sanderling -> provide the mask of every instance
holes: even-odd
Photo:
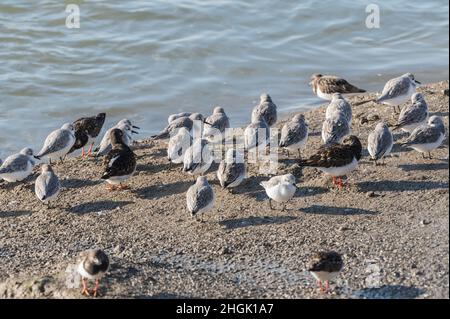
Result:
[[[260,101],[259,105],[255,106],[252,112],[252,122],[259,121],[262,117],[270,128],[271,127],[276,124],[277,120],[277,106],[273,102],[271,98],[268,94],[264,93],[260,95]]]
[[[422,94],[420,93],[414,93],[411,97],[412,104],[407,106],[403,107],[400,113],[399,118],[396,124],[393,129],[395,130],[401,128],[403,131],[411,133],[416,127],[426,124],[429,112],[428,110],[428,106]]]
[[[349,83],[345,79],[335,76],[329,75],[315,74],[311,75],[311,80],[310,84],[314,93],[319,97],[328,101],[332,100],[332,95],[335,93],[340,93],[344,95],[349,95],[367,92]]]
[[[272,177],[270,180],[261,182],[260,184],[265,190],[269,198],[269,203],[270,209],[273,209],[272,200],[279,203],[283,203],[282,211],[286,210],[286,203],[293,198],[297,189],[296,182],[296,178],[291,174],[287,174],[285,175]]]
[[[343,260],[340,254],[331,250],[330,252],[319,252],[314,254],[311,258],[308,267],[308,272],[309,270],[315,279],[316,279],[322,293],[328,292],[329,288],[329,282],[335,279],[339,274],[343,268],[344,265]],[[323,288],[323,282],[326,282],[325,291]]]
[[[189,147],[184,155],[183,162],[183,171],[188,173],[192,175],[201,175],[205,173],[210,167],[213,161],[213,155],[208,143],[205,139],[198,139]]]
[[[297,114],[288,122],[283,126],[281,132],[281,136],[279,146],[286,149],[289,156],[289,151],[298,151],[299,156],[301,159],[301,152],[306,146],[307,141],[309,132],[308,131],[308,125],[303,114]]]
[[[336,113],[342,114],[349,124],[352,120],[352,110],[351,106],[346,100],[341,93],[335,93],[332,95],[332,99],[326,110],[326,115],[324,116],[328,119],[334,117]]]
[[[14,182],[21,181],[28,177],[31,173],[35,164],[33,153],[32,149],[28,148],[23,148],[20,152],[7,157],[0,167],[0,178],[8,182]]]
[[[325,145],[319,148],[317,152],[308,159],[298,161],[299,166],[314,167],[333,177],[333,183],[341,188],[343,186],[341,177],[344,176],[357,168],[360,159],[362,155],[362,147],[361,143],[357,137],[352,134],[344,139],[344,141],[340,144]]]
[[[188,117],[181,117],[174,120],[163,130],[158,134],[151,137],[153,140],[164,139],[170,138],[170,137],[175,135],[180,128],[182,127],[186,128],[191,134],[191,132],[194,126],[194,122],[196,121],[200,121],[204,123],[204,118],[201,114],[197,113],[193,113]]]
[[[86,155],[84,149],[85,145],[89,144],[89,148],[87,153],[87,157],[92,154],[92,149],[105,121],[106,113],[100,113],[96,116],[77,119],[73,124],[75,131],[75,135],[76,139],[75,143],[69,152],[69,154],[81,148],[82,152],[81,156],[83,157]]]
[[[215,202],[215,196],[214,191],[208,182],[206,177],[202,176],[199,176],[196,181],[196,183],[189,188],[186,195],[187,211],[193,216],[197,216],[205,213],[209,211],[214,208]]]
[[[384,158],[389,155],[392,149],[393,145],[393,136],[386,123],[381,122],[376,125],[374,130],[369,134],[368,139],[368,151],[375,165],[377,165],[377,161]]]
[[[171,137],[169,141],[168,146],[167,154],[169,162],[177,164],[183,163],[184,155],[189,147],[192,145],[192,138],[188,130],[184,127],[179,129],[176,135]]]
[[[122,183],[131,177],[134,173],[136,169],[136,158],[133,152],[123,141],[124,132],[119,129],[112,129],[110,140],[111,138],[112,149],[106,156],[104,160],[105,170],[101,178],[108,182],[107,189],[112,190],[120,189],[119,190],[127,189],[130,187],[122,184]]]
[[[437,116],[431,116],[428,121],[427,125],[423,125],[416,128],[406,140],[406,141],[400,144],[404,146],[408,146],[421,153],[424,158],[425,158],[424,152],[428,152],[429,157],[431,160],[431,151],[438,148],[442,143],[445,138],[446,133],[445,126],[441,118]]]
[[[351,133],[350,125],[347,121],[343,114],[339,113],[335,113],[335,116],[330,118],[325,119],[322,126],[322,139],[325,145],[332,144],[341,143],[344,138]]]
[[[183,113],[171,114],[168,118],[168,124],[169,124],[175,120],[182,117],[188,117],[192,115],[194,113],[188,112],[181,112]]]
[[[225,129],[230,128],[230,124],[229,119],[222,107],[214,107],[213,114],[206,118],[205,122],[207,123],[204,128],[203,137],[211,141],[215,141],[213,137],[217,138],[216,133],[221,132],[221,139],[225,138],[224,137]]]
[[[414,75],[410,73],[407,73],[399,77],[395,78],[388,81],[385,85],[381,94],[374,102],[381,103],[393,106],[395,112],[397,112],[396,107],[398,107],[400,112],[400,105],[404,103],[410,99],[412,95],[416,92],[416,85],[421,83],[414,79]]]
[[[82,289],[81,293],[87,296],[90,296],[90,292],[88,288],[87,280],[95,280],[95,286],[92,292],[95,298],[98,294],[100,280],[105,274],[108,270],[109,266],[109,259],[105,252],[99,249],[93,249],[82,252],[80,255],[80,259],[78,265],[77,270],[81,277],[82,285]]]
[[[221,186],[225,189],[231,189],[239,186],[246,177],[246,167],[243,154],[233,149],[229,149],[226,154],[226,159],[222,160],[220,164],[217,172],[217,176],[219,180]]]
[[[269,127],[265,121],[261,116],[260,118],[252,119],[252,123],[247,126],[244,132],[244,147],[248,150],[258,147],[259,148],[264,148],[267,144],[270,138],[270,132]]]
[[[60,183],[58,177],[54,172],[52,168],[49,164],[43,164],[41,168],[41,174],[37,178],[35,182],[35,193],[38,199],[45,204],[48,204],[48,207],[50,207],[50,202],[55,201],[60,191]]]
[[[110,137],[111,137],[111,131],[114,129],[120,129],[124,133],[122,139],[124,143],[128,146],[130,146],[133,140],[132,134],[139,134],[135,129],[139,129],[139,127],[132,125],[127,120],[123,120],[113,127],[108,129],[101,141],[100,145],[94,150],[96,156],[103,156],[107,154],[112,148]]]
[[[71,123],[65,123],[61,128],[54,131],[50,133],[47,137],[41,150],[35,157],[38,159],[41,159],[46,156],[49,160],[50,165],[52,161],[58,159],[62,162],[65,157],[70,150],[73,146],[75,142],[74,127]]]

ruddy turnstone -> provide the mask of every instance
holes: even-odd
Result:
[[[223,160],[221,162],[218,169],[217,174],[220,184],[223,189],[228,189],[230,190],[240,185],[246,177],[246,167],[243,154],[233,149],[229,149],[226,154],[226,158]]]
[[[188,117],[181,117],[174,120],[164,129],[158,134],[151,137],[153,140],[164,139],[170,138],[170,137],[175,135],[180,128],[183,127],[185,128],[191,133],[192,130],[196,121],[199,121],[203,123],[205,122],[204,118],[201,114],[197,113],[193,113]]]
[[[215,202],[215,196],[214,191],[208,182],[206,177],[202,176],[199,176],[196,181],[196,183],[189,188],[186,195],[187,211],[193,216],[197,216],[201,214],[203,219],[203,214],[213,209]]]
[[[213,114],[206,118],[206,123],[204,128],[203,137],[211,141],[217,141],[213,138],[219,138],[216,136],[220,131],[221,135],[219,141],[223,140],[225,131],[228,128],[230,128],[230,122],[228,117],[222,107],[214,107]]]
[[[187,150],[184,155],[183,162],[183,171],[188,173],[192,175],[202,175],[207,172],[211,165],[213,161],[213,155],[208,143],[205,139],[196,139],[193,143]]]
[[[328,292],[329,288],[329,282],[335,279],[339,274],[343,268],[344,265],[343,260],[340,254],[334,251],[324,252],[323,251],[314,254],[311,259],[308,266],[308,272],[309,270],[315,279],[316,279],[322,293]],[[325,291],[323,288],[323,282],[326,282]]]
[[[341,188],[343,185],[341,177],[346,175],[357,168],[360,159],[362,154],[362,147],[361,143],[357,137],[353,135],[350,135],[343,140],[342,144],[323,145],[317,152],[308,159],[299,161],[298,164],[305,167],[314,167],[333,177],[333,183]]]
[[[429,157],[431,160],[431,151],[437,149],[442,143],[445,138],[446,132],[445,126],[441,118],[437,116],[431,116],[428,121],[427,125],[423,125],[416,128],[407,139],[405,142],[401,143],[401,145],[410,147],[419,152],[420,152],[425,159],[424,153],[428,152]]]
[[[73,124],[75,130],[75,134],[76,140],[74,145],[69,152],[69,154],[81,148],[82,152],[81,156],[85,158],[85,151],[84,149],[85,145],[89,144],[89,148],[87,154],[87,156],[91,155],[93,147],[98,136],[99,135],[105,121],[106,113],[100,113],[96,116],[77,119]]]
[[[272,177],[270,180],[261,182],[260,184],[265,190],[269,198],[269,205],[270,209],[273,209],[272,200],[279,203],[283,203],[282,211],[285,211],[286,207],[286,203],[292,199],[297,189],[296,184],[296,178],[291,174],[287,174],[285,175]]]
[[[192,144],[192,138],[189,132],[186,128],[183,127],[178,130],[178,133],[174,136],[169,139],[167,154],[169,162],[177,164],[183,163],[184,155],[189,148]]]
[[[259,105],[255,106],[252,112],[252,122],[259,121],[262,117],[270,128],[271,127],[276,124],[277,120],[277,106],[273,102],[271,98],[268,94],[264,93],[260,95],[260,101]]]
[[[70,123],[65,123],[61,128],[54,131],[50,133],[47,137],[41,150],[35,157],[40,160],[46,156],[49,160],[50,165],[52,161],[58,159],[62,162],[65,157],[72,148],[74,144],[76,139],[74,133],[74,126]]]
[[[367,92],[351,84],[344,79],[337,76],[317,74],[313,74],[311,77],[310,87],[311,86],[314,93],[316,95],[320,98],[330,101],[334,93],[340,93],[346,95],[362,93]]]
[[[335,113],[335,116],[330,118],[325,119],[322,126],[322,140],[325,145],[341,143],[344,138],[351,133],[350,124],[346,119],[343,114]]]
[[[414,93],[411,98],[412,104],[407,106],[403,107],[400,113],[399,118],[396,124],[393,129],[395,130],[399,128],[406,132],[410,133],[417,127],[427,123],[428,116],[429,112],[428,110],[428,106],[422,94],[420,93]]]
[[[392,149],[393,145],[393,136],[388,127],[386,123],[381,122],[376,125],[374,130],[369,134],[368,139],[368,151],[370,155],[372,160],[374,160],[374,164],[377,165],[377,161],[384,158],[389,155]]]
[[[301,159],[301,152],[306,146],[307,141],[309,132],[308,131],[308,125],[303,114],[297,114],[288,122],[283,126],[281,132],[281,136],[279,146],[287,150],[289,157],[289,152],[298,151],[299,156]]]
[[[399,77],[395,78],[388,81],[385,85],[381,94],[374,102],[381,103],[393,106],[395,112],[397,112],[396,107],[398,107],[398,111],[400,111],[400,105],[408,101],[411,97],[416,91],[417,84],[420,84],[411,73],[407,73]]]
[[[60,191],[60,184],[59,180],[57,176],[54,172],[51,166],[47,164],[43,164],[41,168],[41,174],[37,178],[35,182],[35,193],[37,197],[42,203],[47,204],[50,208],[50,203],[56,199]]]
[[[28,177],[31,173],[35,164],[33,153],[32,149],[28,148],[23,148],[20,152],[7,157],[1,165],[0,170],[0,179],[3,179],[8,182],[14,182],[21,181]]]
[[[81,277],[82,287],[83,287],[81,292],[83,295],[90,296],[91,294],[88,288],[87,280],[95,280],[95,286],[92,292],[95,298],[98,294],[99,286],[101,278],[105,275],[108,270],[109,266],[109,259],[105,252],[99,249],[90,249],[92,250],[85,251],[80,254],[80,260],[78,264],[77,270]]]
[[[351,106],[346,100],[341,93],[333,93],[331,101],[326,110],[326,119],[334,117],[336,113],[341,114],[342,114],[349,124],[352,120],[352,110]]]
[[[126,120],[121,120],[117,125],[112,128],[108,129],[103,138],[100,144],[94,151],[96,156],[103,156],[107,154],[112,148],[110,137],[112,129],[120,129],[123,133],[123,142],[128,146],[130,146],[133,140],[132,134],[139,134],[135,129],[139,129],[139,127],[132,125]]]
[[[130,187],[122,184],[122,183],[131,177],[134,173],[136,169],[136,158],[133,152],[123,141],[124,132],[119,129],[113,129],[111,132],[111,138],[112,150],[107,155],[104,160],[105,170],[101,178],[104,179],[108,183],[107,188],[109,190],[114,190],[118,189],[120,190],[127,189]]]

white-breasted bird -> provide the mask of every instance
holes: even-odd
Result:
[[[297,189],[296,182],[296,178],[291,174],[287,174],[285,175],[272,177],[270,180],[261,182],[260,184],[265,190],[269,198],[269,203],[270,209],[273,209],[272,200],[279,203],[283,203],[283,212],[286,207],[286,203],[292,199]]]
[[[14,182],[21,181],[27,178],[31,173],[35,164],[33,154],[33,150],[29,148],[23,148],[20,152],[7,157],[4,161],[0,167],[0,178],[8,182]]]
[[[49,134],[45,140],[42,148],[39,153],[35,156],[37,159],[48,158],[51,165],[52,160],[58,160],[58,159],[62,162],[65,157],[72,148],[76,140],[74,133],[74,126],[70,123],[65,123],[61,128],[54,131]]]
[[[47,204],[50,208],[50,203],[56,199],[60,192],[60,184],[58,176],[54,172],[52,168],[49,164],[43,164],[41,168],[41,174],[37,178],[35,182],[35,193],[37,197],[42,203]]]

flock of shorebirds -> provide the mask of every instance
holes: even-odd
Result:
[[[42,149],[36,154],[28,147],[0,162],[0,178],[8,182],[18,182],[27,178],[38,161],[47,160],[35,182],[35,192],[38,200],[48,205],[57,199],[60,189],[60,182],[52,167],[52,162],[64,160],[66,156],[81,149],[81,156],[104,156],[104,169],[101,179],[105,180],[107,189],[111,191],[129,189],[125,183],[135,172],[137,163],[135,154],[130,146],[139,128],[126,118],[107,130],[98,146],[93,148],[105,121],[105,112],[96,116],[79,119],[72,123],[66,123],[61,128],[51,132],[45,140]],[[319,97],[329,101],[322,128],[323,145],[310,158],[302,159],[301,152],[305,149],[308,138],[308,124],[303,114],[296,114],[282,127],[279,144],[288,154],[298,152],[297,160],[300,167],[314,167],[331,176],[334,184],[340,189],[343,185],[342,176],[346,176],[357,167],[362,154],[362,145],[357,136],[351,134],[352,107],[345,97],[366,92],[340,77],[316,74],[311,77],[312,90]],[[215,193],[204,174],[209,170],[213,161],[211,145],[218,142],[223,144],[223,137],[217,141],[213,139],[230,127],[230,121],[223,108],[217,106],[210,117],[204,117],[198,113],[183,113],[170,115],[168,125],[159,134],[152,136],[152,140],[169,139],[167,152],[170,163],[183,165],[183,171],[197,177],[195,184],[188,189],[186,196],[187,211],[194,216],[203,215],[215,206]],[[423,154],[431,152],[442,144],[446,133],[442,119],[437,116],[429,116],[428,106],[422,94],[415,92],[419,83],[412,74],[408,73],[388,81],[378,98],[364,101],[359,104],[371,101],[392,106],[394,111],[399,113],[397,122],[393,128],[410,133],[402,145],[410,147]],[[268,145],[270,137],[270,130],[277,122],[277,107],[268,94],[261,94],[260,102],[253,110],[250,123],[245,129],[243,136],[246,151]],[[82,253],[78,266],[78,271],[82,278],[83,294],[91,295],[86,280],[96,280],[93,296],[98,295],[99,279],[108,271],[109,259],[101,249],[93,249]],[[217,176],[222,188],[230,190],[238,186],[247,178],[244,154],[233,147],[228,150],[217,171]],[[308,269],[317,280],[322,291],[327,291],[329,283],[343,269],[343,261],[339,252],[317,252],[312,258]],[[283,211],[287,202],[292,199],[297,189],[296,178],[291,174],[273,177],[261,183],[269,198],[269,204],[272,209],[272,201],[283,204]],[[394,141],[392,133],[387,123],[382,120],[368,136],[368,151],[375,165],[390,154]],[[202,133],[199,138],[194,138],[193,130],[199,124]]]

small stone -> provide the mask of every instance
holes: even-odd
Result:
[[[366,193],[366,196],[370,198],[378,197],[380,195],[378,195],[374,192],[372,191],[370,191]]]
[[[228,247],[224,247],[221,252],[222,256],[223,255],[231,254],[232,252],[231,248]]]
[[[427,225],[431,224],[431,221],[425,220],[426,219],[422,220],[421,220],[420,224],[424,226]]]

